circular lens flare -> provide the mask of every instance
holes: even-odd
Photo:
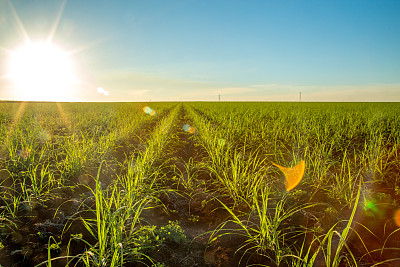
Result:
[[[153,109],[147,106],[146,105],[143,109],[143,111],[147,114],[151,116],[154,116],[156,113],[157,112]]]
[[[194,127],[189,125],[190,124],[185,124],[184,123],[183,128],[184,131],[192,134],[193,133],[196,131]]]
[[[186,132],[188,132],[189,131],[191,126],[188,124],[184,124],[183,126],[183,130]]]
[[[103,94],[104,96],[108,96],[109,94],[108,90],[107,92],[103,87],[99,87],[98,86],[97,91],[99,94]]]
[[[97,91],[99,94],[104,94],[105,93],[105,89],[101,87],[99,87],[98,86]]]

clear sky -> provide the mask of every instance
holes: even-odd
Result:
[[[28,92],[16,94],[13,82],[8,78],[9,54],[29,39],[34,42],[52,38],[52,43],[68,52],[77,78],[70,96],[73,101],[147,101],[218,100],[219,93],[222,100],[297,101],[301,92],[303,101],[400,101],[400,0],[305,0],[301,1],[269,0],[250,1],[228,0],[132,0],[128,1],[84,0],[57,1],[53,0],[0,0],[0,99],[22,99]],[[98,92],[98,86],[105,89]]]

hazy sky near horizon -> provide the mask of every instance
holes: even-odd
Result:
[[[260,0],[256,1],[222,0],[133,0],[129,1],[81,0],[60,1],[52,0],[0,0],[0,99],[23,99],[22,95],[14,96],[12,84],[6,77],[8,52],[21,45],[25,41],[24,30],[31,41],[40,41],[52,36],[52,42],[70,52],[79,82],[76,86],[73,101],[150,101],[217,100],[220,93],[221,100],[284,101],[297,101],[301,90],[303,101],[400,101],[400,0],[332,0],[280,1]],[[96,91],[99,86],[110,92],[107,96]]]

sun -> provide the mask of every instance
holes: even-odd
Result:
[[[10,51],[9,65],[8,68],[9,71],[7,75],[14,85],[14,93],[18,100],[31,101],[69,101],[72,95],[73,85],[77,80],[74,71],[74,66],[72,61],[68,52],[47,41],[48,42],[28,42],[15,50]]]

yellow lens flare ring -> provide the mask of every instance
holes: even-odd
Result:
[[[303,159],[301,162],[296,165],[292,167],[284,167],[279,165],[272,162],[272,164],[280,169],[284,174],[286,179],[285,182],[286,190],[289,191],[295,188],[301,181],[303,177],[305,169],[305,162]]]

